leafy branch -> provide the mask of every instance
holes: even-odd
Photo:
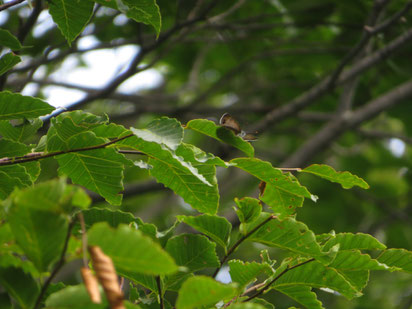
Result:
[[[72,149],[48,153],[44,153],[40,152],[28,154],[24,156],[12,158],[4,158],[0,159],[0,166],[4,166],[8,165],[19,164],[34,161],[60,155],[77,152],[80,152],[104,148],[108,146],[135,135],[132,133],[125,136],[118,138],[106,143],[87,147],[81,148]],[[127,151],[118,151],[128,154],[132,153],[135,154],[142,154],[142,153],[134,151],[133,152]]]
[[[221,260],[220,262],[220,266],[217,268],[212,276],[215,278],[221,268],[231,254],[236,250],[238,246],[260,228],[271,220],[276,218],[276,216],[272,215],[271,215],[246,234],[243,236],[232,246]]]
[[[281,277],[289,271],[293,269],[297,268],[311,262],[315,260],[316,259],[312,258],[302,262],[290,267],[289,266],[275,277],[275,278],[268,283],[260,290],[256,293],[248,298],[242,301],[243,302],[247,302],[257,297],[263,293],[265,291]],[[259,287],[261,286],[259,285],[258,285]]]

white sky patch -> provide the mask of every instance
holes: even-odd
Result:
[[[79,63],[78,55],[67,56],[60,69],[50,75],[48,78],[57,82],[67,83],[83,87],[87,87],[99,89],[104,87],[114,78],[124,71],[138,50],[138,47],[131,45],[127,45],[116,48],[96,50],[84,53],[80,56],[86,66],[78,67]],[[130,78],[119,87],[118,91],[125,93],[136,93],[141,90],[155,87],[163,81],[162,75],[156,69],[150,69]],[[52,105],[58,107],[67,106],[86,96],[86,94],[78,90],[55,86],[51,85],[43,88],[46,97],[46,101]],[[78,45],[80,49],[91,48],[98,44],[98,40],[92,36],[86,36],[79,40]],[[33,93],[33,85],[27,85],[23,92],[28,93]],[[34,74],[37,79],[44,74]],[[45,70],[39,68],[40,72]]]
[[[0,15],[0,25],[2,25],[6,23],[8,19],[9,15],[9,13],[7,11],[3,11]]]
[[[36,24],[33,29],[33,37],[38,38],[44,35],[44,33],[56,26],[47,10],[44,10],[39,16],[38,20]]]
[[[225,284],[231,283],[232,282],[231,277],[229,271],[229,267],[227,266],[223,266],[218,273],[216,277],[216,280]]]
[[[391,138],[388,143],[388,148],[395,157],[400,157],[404,154],[405,150],[406,147],[404,142],[401,140],[397,138]]]

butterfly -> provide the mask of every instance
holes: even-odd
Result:
[[[246,133],[246,132],[242,130],[239,124],[236,119],[235,119],[228,113],[224,113],[221,117],[219,121],[219,124],[224,127],[231,130],[238,136],[242,138],[246,141],[253,141],[257,139],[257,138],[254,134],[250,133]]]

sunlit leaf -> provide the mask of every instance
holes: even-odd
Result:
[[[177,267],[172,258],[157,244],[150,238],[144,235],[138,230],[121,223],[116,229],[111,228],[106,222],[95,223],[88,232],[88,241],[89,245],[94,245],[98,246],[112,259],[118,273],[124,276],[133,278],[133,273],[150,274],[170,274],[176,271]]]
[[[179,292],[176,304],[176,309],[198,309],[209,308],[215,304],[222,300],[229,299],[235,295],[236,289],[231,285],[226,285],[216,281],[209,277],[203,276],[196,276],[188,279],[184,282]]]
[[[277,285],[274,289],[288,296],[307,308],[314,309],[323,309],[322,303],[318,300],[316,294],[312,292],[310,286],[289,285],[281,286]]]
[[[51,105],[37,98],[26,96],[21,95],[16,93],[12,93],[7,91],[2,91],[4,92],[0,92],[0,120],[16,119],[29,118],[33,118],[51,113],[55,109]]]
[[[244,262],[240,260],[232,260],[228,262],[230,269],[230,276],[233,282],[238,283],[240,288],[244,288],[250,283],[255,281],[258,275],[259,275],[266,271],[270,272],[271,270],[270,266],[265,263],[261,264],[254,262]]]
[[[375,250],[377,249],[382,250],[387,247],[372,236],[368,234],[358,233],[354,234],[350,233],[339,233],[332,237],[327,241],[323,247],[323,251],[327,251],[337,244],[339,244],[339,250],[349,250],[353,249],[366,250]]]
[[[383,252],[377,259],[380,262],[385,264],[386,265],[396,267],[406,272],[412,273],[412,251],[410,251],[403,249],[388,249]]]
[[[343,172],[337,172],[331,167],[327,165],[313,164],[300,171],[301,172],[310,173],[318,176],[327,180],[341,184],[343,188],[348,189],[352,188],[354,186],[358,186],[364,189],[368,189],[369,185],[362,179],[355,175],[354,175],[347,171]]]
[[[269,162],[263,161],[259,159],[253,158],[237,158],[229,161],[234,164],[239,168],[249,173],[259,179],[271,185],[280,190],[290,194],[302,197],[312,198],[312,196],[306,188],[302,186],[296,181],[291,179],[288,175],[284,174],[281,170],[274,168]]]
[[[21,142],[34,135],[37,131],[42,125],[42,121],[38,118],[36,118],[22,124],[18,126],[14,126],[7,120],[0,120],[0,134],[4,137],[12,140]]]

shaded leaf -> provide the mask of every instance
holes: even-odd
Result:
[[[253,198],[247,197],[240,199],[235,198],[235,203],[237,204],[237,208],[235,208],[235,210],[240,222],[241,222],[240,226],[240,230],[242,234],[246,234],[247,232],[245,225],[246,224],[250,223],[257,219],[260,215],[262,210],[262,206],[259,200]]]
[[[0,283],[5,290],[13,297],[22,308],[27,309],[31,309],[35,302],[40,291],[40,288],[37,282],[29,275],[23,272],[20,268],[16,268],[12,267],[4,268],[0,267]]]
[[[12,157],[21,156],[26,154],[30,151],[30,147],[24,144],[14,141],[6,139],[2,138],[4,139],[0,139],[0,158],[7,157],[11,158]]]
[[[4,55],[0,58],[0,76],[7,72],[8,71],[21,61],[21,58],[13,53],[12,54],[11,52]]]
[[[49,267],[60,255],[63,248],[65,238],[67,233],[68,225],[67,217],[62,215],[47,211],[38,210],[18,204],[15,199],[11,208],[8,214],[8,218],[10,225],[12,231],[18,244],[24,252],[28,259],[30,259],[40,271],[47,271]]]
[[[226,308],[235,309],[264,309],[266,308],[261,305],[254,303],[246,302],[248,303],[243,303],[233,304]]]
[[[183,234],[170,238],[167,243],[165,249],[173,258],[178,265],[187,267],[192,272],[208,267],[218,267],[220,263],[215,251],[216,244],[208,240],[205,236],[197,234]]]
[[[201,232],[212,239],[226,250],[231,230],[231,224],[226,218],[217,216],[208,215],[204,215],[196,216],[177,216],[178,220],[185,223],[189,225],[195,229]]]
[[[355,175],[354,175],[347,171],[343,172],[337,172],[331,167],[327,165],[319,164],[313,164],[300,171],[301,172],[310,173],[318,176],[327,180],[341,184],[343,188],[348,189],[352,188],[354,186],[358,186],[364,189],[368,189],[369,185],[362,179]]]
[[[4,46],[9,48],[12,50],[20,50],[22,47],[18,39],[7,30],[3,29],[0,29],[0,46]]]
[[[0,92],[0,120],[17,119],[29,118],[33,118],[51,113],[55,109],[51,105],[37,98],[32,97],[28,96],[24,96],[16,93],[12,93],[7,91],[2,91],[4,92]]]
[[[116,229],[111,228],[106,222],[95,223],[88,232],[88,239],[89,245],[98,245],[104,252],[104,253],[111,257],[118,273],[125,277],[132,278],[134,273],[151,274],[170,274],[177,271],[177,267],[172,258],[157,244],[150,238],[142,234],[141,232],[121,223]]]
[[[69,286],[64,288],[52,294],[46,299],[45,304],[45,308],[62,309],[67,308],[67,309],[71,308],[76,309],[80,308],[85,309],[102,309],[107,307],[107,302],[105,297],[102,297],[103,303],[101,304],[94,304],[91,300],[89,295],[83,283],[79,285]]]
[[[49,12],[52,17],[54,22],[56,23],[62,34],[66,39],[69,45],[71,45],[71,42],[82,32],[84,28],[87,24],[91,17],[93,12],[94,3],[89,1],[65,0],[54,0],[49,2]]]
[[[341,270],[351,270],[349,271],[358,270],[387,270],[390,268],[386,265],[381,263],[376,260],[371,258],[368,254],[363,254],[358,250],[345,250],[343,251],[339,251],[336,256],[332,263],[327,266],[332,267]]]
[[[155,0],[142,0],[138,1],[126,0],[119,1],[113,0],[96,0],[94,1],[100,4],[120,11],[130,18],[138,22],[153,26],[158,37],[161,27],[161,19],[159,7],[157,5]]]
[[[203,276],[196,276],[188,279],[184,282],[179,292],[176,304],[177,309],[192,309],[208,308],[222,300],[229,299],[233,297],[236,293],[236,289],[231,285],[226,285],[218,282],[209,277]]]
[[[219,141],[224,142],[240,150],[250,157],[254,157],[254,149],[250,143],[245,141],[241,137],[237,136],[230,130],[220,126],[216,125],[213,121],[202,119],[195,119],[187,122],[186,128],[191,129],[198,132],[213,138]]]

